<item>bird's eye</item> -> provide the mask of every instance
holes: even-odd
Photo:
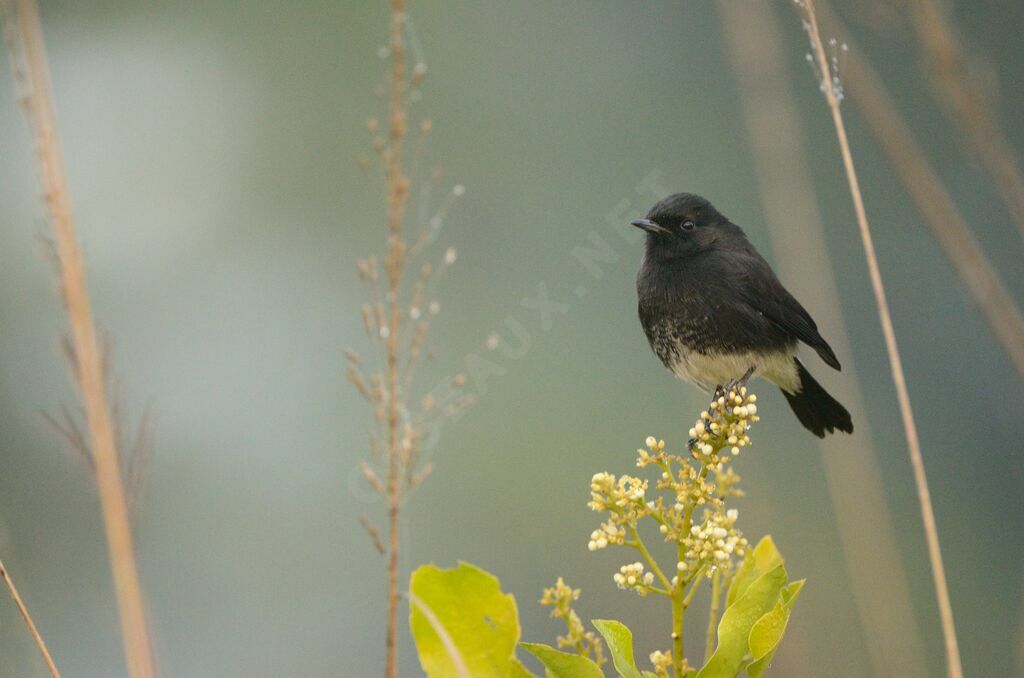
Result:
[[[695,225],[694,221],[690,220],[685,220],[682,224],[682,228],[686,231],[690,231],[694,229]]]

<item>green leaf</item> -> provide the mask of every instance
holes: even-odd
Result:
[[[539,659],[545,665],[547,678],[604,678],[604,674],[596,663],[588,658],[579,655],[562,652],[544,644],[534,643],[521,643],[522,647]]]
[[[447,571],[430,564],[420,567],[410,577],[410,626],[424,671],[429,678],[472,677],[518,678],[531,675],[515,658],[514,653],[520,634],[516,604],[512,595],[501,593],[499,580],[480,568],[461,562],[456,568]]]
[[[611,654],[616,671],[623,678],[642,678],[634,659],[632,632],[623,624],[614,620],[592,620],[592,623],[603,636]]]
[[[749,649],[748,643],[751,629],[756,622],[773,608],[787,582],[787,573],[784,565],[778,564],[774,568],[753,580],[735,602],[727,607],[718,626],[718,642],[715,652],[702,669],[697,673],[697,678],[735,678],[743,668],[744,661]]]
[[[784,562],[770,535],[766,535],[759,542],[752,552],[749,552],[729,587],[726,600],[726,607],[730,606],[745,592],[747,588],[754,580],[768,572]]]
[[[513,658],[511,664],[510,678],[537,678],[530,671],[526,669],[518,659]]]
[[[785,631],[791,611],[803,587],[805,580],[800,580],[792,583],[782,589],[773,609],[758,620],[751,629],[749,637],[749,644],[750,652],[754,660],[747,668],[747,672],[750,678],[760,678],[770,665],[779,644]]]

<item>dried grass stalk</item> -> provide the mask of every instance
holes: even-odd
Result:
[[[56,129],[45,52],[37,7],[33,0],[18,0],[12,37],[18,42],[13,48],[15,73],[24,89],[23,100],[35,137],[46,203],[50,213],[59,265],[61,289],[69,321],[76,372],[75,377],[86,414],[91,455],[94,462],[122,628],[123,642],[129,671],[133,677],[148,678],[154,675],[154,664],[139,583],[126,495],[121,476],[116,433],[104,383],[103,350],[98,339],[86,286],[85,266],[77,241]]]
[[[813,54],[822,77],[821,88],[826,98],[834,124],[868,266],[870,277],[889,358],[892,376],[896,390],[920,506],[944,637],[948,672],[951,678],[962,678],[962,667],[938,534],[917,430],[889,308],[849,142],[840,108],[840,102],[830,76],[831,71],[824,44],[820,35],[813,0],[802,0],[807,12],[807,27],[811,42]]]
[[[764,218],[773,247],[775,266],[817,318],[819,325],[826,327],[837,354],[844,355],[844,378],[834,385],[836,396],[849,408],[858,427],[853,436],[834,436],[821,443],[822,460],[851,591],[860,621],[866,657],[862,659],[872,675],[924,675],[926,664],[907,579],[875,445],[843,315],[820,208],[808,162],[808,145],[786,63],[786,50],[780,18],[773,4],[718,0],[725,42],[733,69]],[[806,649],[816,641],[817,628],[804,637],[790,637],[785,655],[775,659],[782,674],[799,676],[816,674]],[[856,652],[856,642],[847,651]]]
[[[55,678],[59,678],[60,674],[46,647],[46,646],[31,617],[12,580],[9,573],[2,562],[0,562],[0,575],[9,591],[39,651],[51,674]]]

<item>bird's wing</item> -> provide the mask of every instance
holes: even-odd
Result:
[[[820,334],[814,321],[800,303],[785,289],[768,264],[761,256],[745,256],[745,265],[737,266],[736,270],[741,272],[743,283],[740,287],[742,297],[748,306],[768,319],[784,331],[813,348],[825,363],[837,370],[841,370],[841,366],[831,347]]]

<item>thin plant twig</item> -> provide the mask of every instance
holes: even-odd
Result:
[[[705,663],[710,659],[714,652],[716,642],[720,600],[721,599],[722,577],[721,572],[716,570],[712,579],[712,589],[710,601],[708,623],[706,632],[705,647]]]
[[[822,215],[808,161],[808,144],[790,73],[786,69],[786,46],[776,5],[719,0],[723,29],[737,84],[737,96],[745,123],[763,216],[768,229],[777,270],[827,330],[832,345],[843,358],[845,378],[835,381],[835,395],[848,407],[858,425],[853,436],[835,436],[821,442],[820,460],[824,471],[853,602],[860,620],[864,652],[849,637],[838,650],[857,657],[875,675],[924,676],[926,662],[908,583],[872,431],[838,291]],[[829,635],[820,628],[795,627],[779,670],[790,675],[813,675],[813,663],[806,650],[830,641]],[[822,20],[824,8],[819,0],[817,9]]]
[[[18,0],[14,34],[18,44],[12,51],[21,59],[14,60],[15,72],[23,76],[24,103],[34,133],[45,197],[55,235],[54,240],[59,261],[61,290],[67,312],[76,362],[76,382],[84,405],[107,539],[128,669],[134,678],[148,678],[154,675],[154,665],[139,582],[129,515],[121,473],[115,432],[104,381],[103,352],[97,334],[87,291],[85,266],[77,240],[56,129],[46,58],[37,6],[33,0]]]
[[[951,678],[962,678],[962,667],[952,611],[937,529],[916,425],[913,414],[904,372],[864,204],[840,107],[840,101],[830,76],[831,69],[819,31],[813,0],[803,0],[807,11],[808,31],[821,80],[821,85],[832,116],[853,202],[886,345],[902,418],[921,511],[943,631],[948,673]]]
[[[51,674],[55,678],[59,678],[59,672],[47,649],[45,644],[32,619],[12,580],[8,571],[1,560],[0,562],[0,575],[9,591],[25,623],[36,644],[39,651]]]

